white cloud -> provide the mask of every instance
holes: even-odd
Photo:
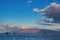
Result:
[[[28,7],[29,6],[30,6],[32,2],[32,0],[29,0],[26,2]]]
[[[27,0],[27,4],[32,3],[32,0],[29,0],[28,2]]]
[[[36,10],[36,8],[32,10],[35,12],[39,12],[48,17],[49,18],[53,18],[54,20],[55,21],[51,20],[52,21],[56,23],[60,23],[60,4],[58,4],[54,2],[52,3],[48,6],[41,10],[37,8]],[[46,14],[43,14],[44,13]]]
[[[51,3],[50,5],[45,8],[41,10],[40,11],[37,7],[37,10],[36,8],[32,11],[35,11],[35,9],[39,12],[50,13],[51,11],[51,13],[55,12],[59,13],[58,12],[60,13],[60,11],[57,10],[60,10],[60,4],[55,3]]]
[[[34,12],[40,12],[38,8],[34,8],[33,11]]]

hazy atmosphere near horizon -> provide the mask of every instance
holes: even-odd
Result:
[[[57,29],[60,28],[60,20],[59,17],[60,17],[60,12],[59,11],[60,11],[59,7],[60,8],[60,0],[0,0],[0,24],[13,24],[14,26],[31,26],[31,27],[36,26],[43,29],[51,29],[54,30],[54,29]],[[50,15],[48,13],[54,13]],[[54,10],[54,11],[50,11],[50,10]],[[40,11],[44,11],[44,12],[40,12]],[[0,29],[1,29],[1,26],[0,26]],[[46,11],[47,9],[48,11]],[[45,13],[47,14],[45,15]],[[55,9],[55,8],[57,8]],[[56,9],[58,9],[56,10]],[[49,9],[48,8],[49,8]],[[51,9],[50,8],[51,8]],[[55,10],[54,9],[55,9]],[[35,12],[36,11],[36,12]],[[46,11],[46,12],[45,11]],[[55,12],[56,11],[56,12]],[[54,12],[55,12],[55,13]],[[56,14],[55,14],[56,13]]]

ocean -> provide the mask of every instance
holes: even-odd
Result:
[[[26,33],[14,34],[2,34],[4,33],[0,34],[0,40],[60,40],[60,35],[56,35],[48,34],[38,34],[40,33],[32,34],[34,33],[30,34]]]

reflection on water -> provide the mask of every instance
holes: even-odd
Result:
[[[60,39],[60,35],[55,35],[49,34],[51,35],[43,34],[0,34],[0,40],[59,40]]]

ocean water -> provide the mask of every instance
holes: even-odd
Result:
[[[20,33],[22,34],[0,34],[0,40],[60,40],[60,35],[56,35],[48,34],[37,34],[39,33],[35,34],[24,34]]]

